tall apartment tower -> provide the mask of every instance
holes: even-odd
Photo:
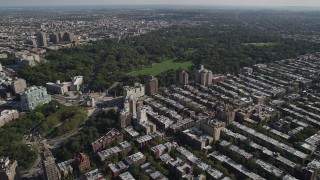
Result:
[[[21,78],[17,79],[15,79],[12,83],[13,90],[15,94],[18,94],[24,92],[24,91],[27,87],[26,80],[25,80]]]
[[[3,180],[16,180],[17,178],[17,176],[16,169],[18,165],[16,160],[12,161],[7,157],[0,157],[0,179]]]
[[[59,33],[54,33],[50,34],[50,41],[54,43],[58,43],[60,40],[60,38]]]
[[[203,65],[202,66],[201,64],[200,69],[196,70],[195,73],[196,77],[196,81],[200,84],[204,86],[211,85],[212,83],[213,76],[212,71],[205,69]]]
[[[57,33],[59,34],[59,41],[64,41],[64,34],[66,33],[62,32]]]
[[[66,35],[67,33],[67,41],[71,42],[75,41],[74,33],[67,32]]]
[[[158,93],[158,79],[153,76],[150,76],[147,82],[146,83],[146,93],[149,97],[150,96],[154,95]]]
[[[185,85],[187,85],[189,82],[189,77],[188,72],[187,74],[184,70],[180,72],[180,84]]]
[[[47,47],[47,42],[46,33],[44,32],[39,32],[38,36],[38,40],[39,46]]]

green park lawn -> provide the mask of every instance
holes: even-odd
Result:
[[[190,48],[183,53],[186,55],[190,55],[197,51],[197,49],[191,48]]]
[[[167,71],[172,69],[175,70],[180,69],[178,68],[185,69],[185,70],[189,68],[193,65],[192,62],[193,61],[179,62],[175,61],[175,59],[168,59],[164,61],[163,62],[154,64],[150,67],[145,67],[139,70],[128,73],[128,74],[133,76],[144,75],[153,75],[155,76],[159,74]]]

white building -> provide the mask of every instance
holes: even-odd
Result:
[[[131,96],[133,96],[133,98],[137,98],[141,97],[145,95],[145,86],[141,85],[143,84],[136,83],[134,86],[134,87],[125,86],[123,87],[123,91],[124,97]]]
[[[33,86],[28,88],[20,95],[21,99],[21,108],[22,110],[27,111],[34,110],[38,105],[43,104],[49,103],[51,100],[51,96],[47,94],[47,91],[45,87],[40,87],[42,86],[36,87],[37,86]]]
[[[12,121],[13,120],[18,118],[19,116],[19,112],[16,110],[4,110],[1,112],[0,121],[0,127],[4,126],[7,123]]]
[[[72,78],[70,82],[62,82],[61,84],[60,80],[56,80],[58,81],[55,83],[50,82],[46,83],[46,87],[48,91],[54,93],[63,94],[70,91],[79,91],[80,89],[80,87],[83,82],[83,76],[76,76]]]

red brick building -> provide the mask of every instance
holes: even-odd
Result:
[[[98,152],[106,148],[106,146],[114,142],[122,142],[123,140],[123,135],[116,129],[112,129],[105,135],[100,138],[94,142],[92,144],[92,148],[94,153]]]
[[[81,172],[85,172],[91,169],[89,156],[84,153],[78,153],[76,157],[75,158],[75,164],[79,171]]]

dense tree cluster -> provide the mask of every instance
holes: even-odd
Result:
[[[29,134],[30,130],[36,125],[41,122],[44,118],[53,113],[57,110],[59,106],[56,101],[51,101],[50,103],[36,108],[33,112],[28,113],[24,114],[21,114],[19,118],[5,125],[4,127],[0,128],[0,154],[4,156],[8,156],[12,159],[18,160],[19,168],[22,169],[26,169],[35,161],[37,157],[37,153],[32,147],[27,145],[23,141],[24,136]]]
[[[74,106],[69,106],[71,107],[65,107],[60,109],[56,112],[47,117],[41,124],[41,126],[40,130],[41,134],[52,137],[55,136],[60,136],[69,132],[73,130],[86,120],[87,116],[86,111],[82,108]]]
[[[81,130],[78,134],[72,137],[62,144],[57,153],[56,156],[60,161],[66,160],[70,159],[74,157],[75,153],[84,151],[90,154],[92,154],[91,148],[91,143],[98,139],[116,125],[117,114],[116,111],[111,110],[109,111],[105,111],[101,110],[103,111],[98,112],[98,114],[88,121],[87,121],[85,126]]]
[[[237,73],[241,67],[250,66],[256,63],[267,63],[286,58],[291,58],[304,53],[320,51],[320,44],[303,41],[297,41],[283,38],[240,26],[217,26],[203,25],[191,27],[173,27],[152,32],[141,36],[123,39],[119,43],[115,40],[108,40],[95,42],[91,45],[73,47],[73,48],[50,52],[47,56],[49,62],[41,64],[35,67],[29,67],[17,70],[19,74],[27,79],[27,82],[33,85],[44,85],[46,82],[60,80],[65,81],[76,75],[83,75],[86,82],[89,83],[89,89],[96,91],[102,91],[108,88],[116,81],[124,81],[134,77],[128,77],[127,73],[164,60],[168,58],[175,58],[180,61],[193,61],[195,66],[203,64],[215,73]],[[177,82],[178,79],[175,71],[159,74],[161,86],[170,83]],[[271,45],[266,46],[256,45],[253,43],[268,43]]]

